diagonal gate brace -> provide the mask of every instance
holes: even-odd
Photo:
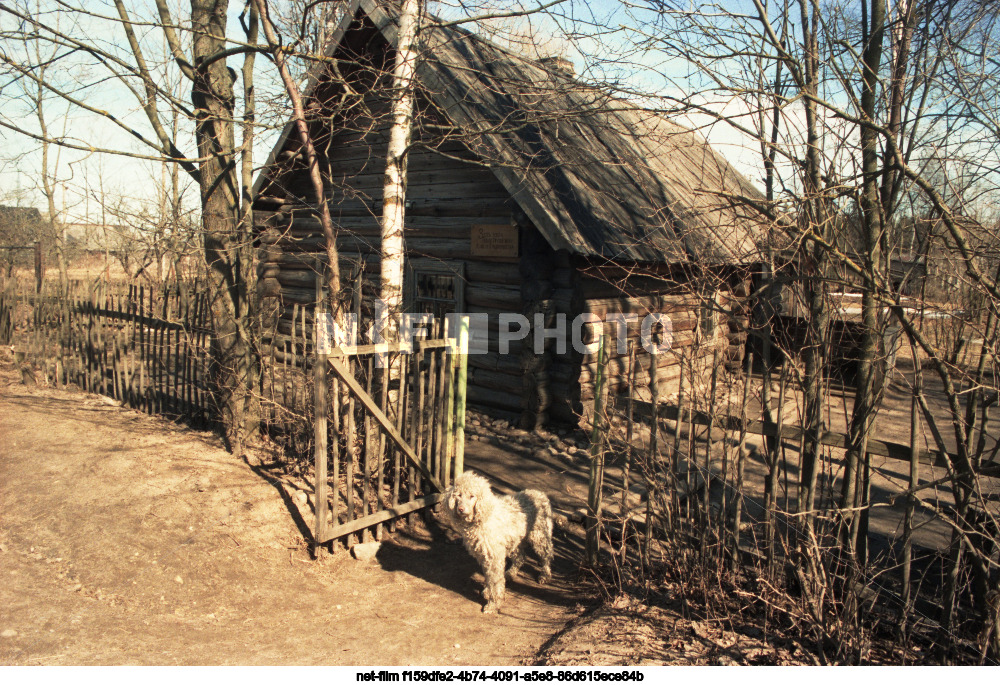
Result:
[[[424,478],[439,492],[443,492],[444,489],[441,484],[421,461],[412,448],[401,435],[391,420],[382,412],[377,403],[362,387],[348,370],[337,359],[331,358],[327,362],[340,379],[344,382],[365,408],[378,422],[397,446],[413,463],[420,471]]]

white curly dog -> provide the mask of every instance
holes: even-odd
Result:
[[[531,547],[542,561],[538,582],[543,583],[551,577],[551,562],[554,554],[552,540],[553,522],[550,501],[545,494],[537,490],[525,490],[512,495],[498,496],[493,493],[487,480],[476,473],[467,470],[455,480],[444,501],[446,511],[463,538],[466,548],[482,567],[486,580],[483,594],[486,604],[482,610],[486,613],[497,613],[505,593],[505,566],[507,558],[512,559],[508,573],[512,579],[516,577],[525,560],[526,548]]]

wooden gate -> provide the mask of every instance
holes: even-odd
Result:
[[[376,344],[330,350],[320,341],[321,327],[316,326],[315,400],[315,520],[312,540],[318,556],[326,543],[342,541],[349,545],[355,540],[381,539],[384,525],[393,529],[398,519],[439,503],[444,490],[463,469],[468,318],[460,316],[457,336],[415,341],[409,349],[399,344]]]

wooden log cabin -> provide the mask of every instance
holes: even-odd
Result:
[[[628,381],[648,386],[652,362],[666,394],[679,377],[681,360],[699,357],[737,363],[743,353],[748,276],[768,241],[768,226],[740,200],[762,196],[697,134],[577,79],[566,59],[528,60],[457,26],[430,26],[420,32],[415,127],[408,159],[405,237],[407,307],[411,310],[489,314],[488,353],[469,356],[468,403],[535,429],[549,421],[577,421],[593,398],[596,355],[562,347],[550,332],[540,353],[533,344],[536,320],[555,330],[564,314],[567,339],[577,315],[637,314],[640,319],[627,324],[628,340],[638,341],[643,316],[651,313],[669,316],[673,347],[655,358],[639,347],[632,374],[627,351],[611,350],[611,390],[620,391]],[[306,90],[310,131],[316,142],[336,232],[341,270],[357,305],[378,293],[381,205],[396,24],[385,3],[355,0],[334,32],[323,63],[313,70]],[[292,305],[312,302],[315,263],[324,248],[313,190],[294,129],[288,125],[259,176],[255,190],[261,245],[260,292],[277,304],[278,330],[289,330]],[[498,334],[501,314],[522,313],[532,322],[528,336],[501,355]],[[600,335],[601,324],[582,329],[585,343]],[[607,321],[602,328],[614,337],[619,324]]]

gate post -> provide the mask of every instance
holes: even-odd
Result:
[[[466,398],[467,372],[470,317],[462,314],[459,318],[458,340],[453,362],[456,372],[454,376],[456,385],[455,390],[455,420],[454,443],[455,447],[454,458],[454,474],[456,478],[463,473],[464,465]]]
[[[315,485],[314,492],[316,519],[313,544],[315,560],[321,561],[324,555],[324,546],[326,535],[327,491],[327,433],[327,391],[328,342],[325,329],[325,309],[323,299],[322,268],[318,268],[316,278],[316,303],[314,309],[314,439]]]

